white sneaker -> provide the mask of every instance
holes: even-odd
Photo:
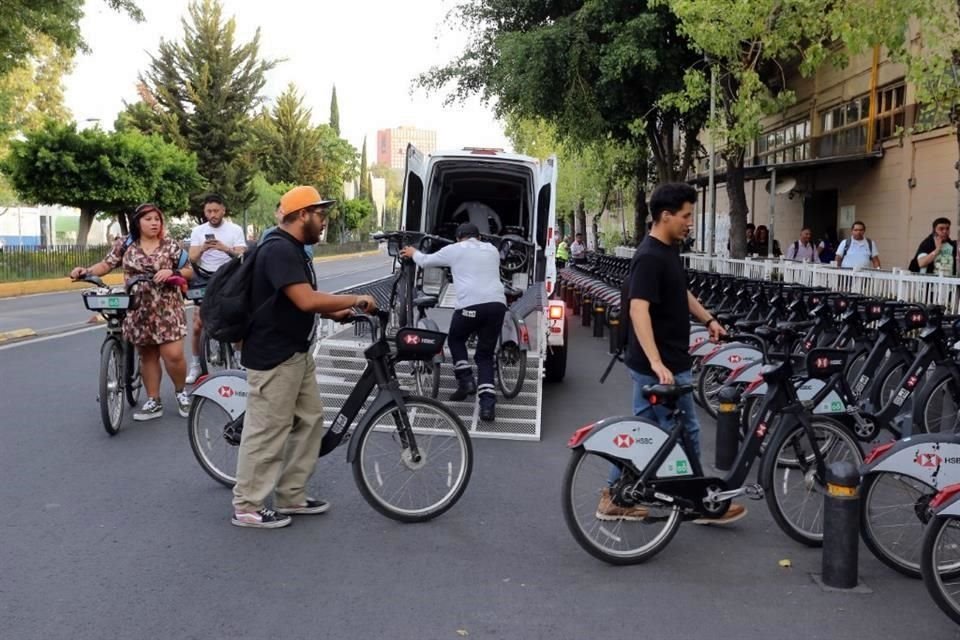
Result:
[[[179,415],[184,418],[189,417],[189,414],[191,402],[190,398],[186,392],[183,390],[176,394]]]
[[[148,421],[162,417],[163,413],[163,408],[161,402],[152,398],[148,398],[144,403],[141,408],[133,414],[133,419],[136,421]]]
[[[194,384],[201,375],[202,374],[201,369],[199,362],[193,362],[190,367],[186,376],[185,383],[188,384]]]

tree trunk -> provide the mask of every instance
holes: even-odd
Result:
[[[123,213],[117,213],[117,219],[121,233],[125,238],[129,233],[128,220],[127,216]]]
[[[744,258],[746,254],[746,236],[745,236],[747,216],[749,212],[745,190],[745,173],[743,163],[743,152],[726,159],[726,190],[729,202],[730,234],[729,241],[730,253],[733,258]]]
[[[640,153],[637,157],[637,164],[635,168],[634,183],[634,239],[636,246],[642,241],[646,234],[646,223],[649,216],[649,210],[646,195],[647,178],[649,171],[649,156],[645,153]]]
[[[582,196],[578,201],[575,216],[575,232],[583,233],[585,243],[586,245],[588,239],[587,230],[585,204]]]
[[[88,206],[83,206],[81,210],[77,236],[77,243],[81,248],[85,248],[87,244],[88,235],[94,219],[95,213],[95,208]]]

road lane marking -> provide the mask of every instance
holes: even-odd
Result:
[[[8,342],[9,341],[38,335],[32,328],[21,328],[8,331],[0,332],[0,343]]]
[[[62,338],[82,333],[103,329],[105,325],[93,325],[70,331],[46,336],[42,336],[34,339],[24,340],[10,344],[0,345],[0,351],[16,348]]]

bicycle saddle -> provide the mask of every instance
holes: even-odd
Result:
[[[438,300],[437,296],[429,295],[422,295],[414,297],[413,302],[414,306],[418,308],[425,309],[433,308],[438,304]]]
[[[747,332],[752,331],[765,324],[764,320],[753,320],[749,321],[745,320],[739,320],[734,323],[734,326],[739,329]]]
[[[693,384],[670,385],[656,384],[654,385],[647,385],[642,388],[642,393],[645,399],[652,404],[664,404],[674,402],[684,395],[692,392],[694,388]]]

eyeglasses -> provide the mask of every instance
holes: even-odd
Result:
[[[309,213],[314,214],[326,216],[329,211],[329,205],[322,205],[320,206],[315,206],[306,208],[305,211]]]

